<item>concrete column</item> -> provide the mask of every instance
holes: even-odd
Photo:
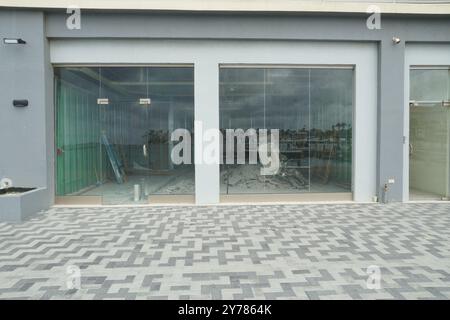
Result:
[[[10,178],[16,187],[37,187],[44,188],[48,191],[43,201],[49,205],[53,203],[54,191],[54,162],[53,155],[54,151],[53,86],[53,71],[50,63],[48,42],[44,32],[44,13],[36,11],[14,10],[0,10],[0,27],[2,38],[22,38],[27,44],[8,44],[0,43],[0,106],[0,133],[2,137],[0,141],[0,178]],[[12,103],[14,99],[26,99],[30,102],[27,108],[15,108]]]
[[[215,204],[219,202],[220,190],[220,170],[219,163],[209,164],[204,163],[203,154],[205,144],[203,143],[201,128],[203,133],[209,129],[219,129],[219,83],[218,66],[216,62],[212,62],[205,59],[200,59],[195,65],[195,118],[196,126],[194,129],[195,143],[195,182],[196,204]],[[217,141],[213,144],[219,151],[219,142]],[[208,143],[208,149],[212,145]]]
[[[400,44],[394,44],[391,37],[386,36],[380,43],[379,52],[379,93],[378,124],[378,166],[377,185],[379,198],[382,200],[384,195],[384,185],[388,183],[388,190],[387,197],[389,202],[398,202],[402,201],[403,195],[403,187],[404,183],[409,183],[404,178],[403,168],[404,158],[403,150],[405,141],[404,132],[404,85],[405,44],[403,39]],[[389,180],[395,181],[393,184],[389,184]],[[402,38],[402,35],[394,35]]]

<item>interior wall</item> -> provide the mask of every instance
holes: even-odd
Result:
[[[60,196],[77,192],[95,184],[104,179],[103,170],[103,153],[100,147],[100,129],[98,125],[100,114],[100,109],[97,104],[97,97],[89,92],[70,83],[57,79],[56,84],[56,91],[55,102],[57,126],[56,135],[56,195]]]

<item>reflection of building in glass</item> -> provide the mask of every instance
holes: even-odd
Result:
[[[57,172],[56,177],[56,192],[58,196],[102,196],[104,203],[109,204],[127,203],[133,201],[133,188],[137,184],[142,192],[142,201],[146,203],[146,197],[157,194],[194,194],[194,164],[173,165],[170,159],[170,152],[173,145],[170,141],[170,133],[177,128],[185,128],[192,131],[194,122],[193,71],[192,67],[55,67],[56,88],[56,142],[58,151],[56,159]],[[97,104],[99,97],[107,104]]]
[[[409,160],[409,171],[410,179],[409,190],[411,199],[428,200],[444,199],[450,196],[450,110],[450,67],[414,67],[410,72],[410,109],[409,113],[410,119]]]
[[[310,192],[351,192],[352,178],[353,68],[344,69],[278,68],[228,68],[224,65],[220,71],[220,116],[221,128],[253,128],[280,129],[279,147],[280,151],[280,170],[276,176],[260,176],[257,166],[247,164],[243,165],[222,165],[221,193],[287,193]]]

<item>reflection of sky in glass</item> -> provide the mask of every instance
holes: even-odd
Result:
[[[222,129],[253,128],[279,129],[280,167],[278,173],[271,177],[261,176],[259,171],[247,164],[235,166],[226,164],[221,167],[221,192],[228,194],[259,193],[345,192],[351,191],[352,163],[352,125],[353,103],[353,69],[335,68],[324,69],[320,68],[256,67],[225,67],[220,68],[220,124]]]
[[[347,69],[328,69],[276,68],[272,69],[252,68],[223,68],[220,73],[221,93],[221,128],[273,128],[291,130],[314,128],[322,130],[330,130],[334,125],[343,123],[350,125],[352,121],[353,87],[353,70]]]
[[[410,92],[410,99],[417,101],[435,101],[450,100],[450,69],[437,69],[433,70],[429,69],[413,69],[410,73],[410,83],[411,87]]]
[[[168,136],[169,118],[172,119],[171,128],[184,128],[192,130],[194,113],[193,109],[194,99],[193,95],[194,77],[193,68],[187,67],[69,67],[56,69],[56,74],[63,82],[89,93],[93,98],[92,104],[96,105],[96,98],[108,98],[110,103],[106,106],[98,106],[104,109],[105,116],[100,119],[100,125],[107,132],[112,143],[125,141],[130,144],[141,144],[145,142],[145,136],[150,132],[165,132]],[[144,106],[139,104],[139,98],[151,98],[151,106]],[[134,130],[118,130],[117,127],[123,127],[124,122]],[[169,117],[169,108],[173,108],[173,117]]]

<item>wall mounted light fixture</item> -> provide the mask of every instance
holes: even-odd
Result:
[[[24,99],[20,100],[13,100],[13,106],[16,107],[27,107],[29,103],[28,100]]]
[[[140,98],[139,100],[139,104],[144,105],[150,105],[151,103],[151,99],[149,98]]]
[[[4,38],[3,40],[4,44],[26,44],[26,41],[20,38]]]
[[[109,99],[107,98],[98,98],[97,100],[97,104],[100,105],[108,105],[109,103]]]

